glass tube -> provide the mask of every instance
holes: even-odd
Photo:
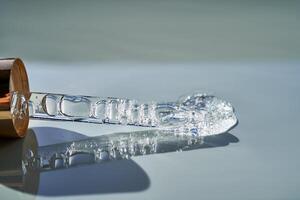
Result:
[[[161,130],[167,130],[175,133],[188,134],[203,136],[219,134],[226,132],[233,128],[238,122],[234,109],[230,103],[211,95],[199,94],[195,94],[181,98],[177,101],[162,103],[153,102],[149,103],[137,102],[139,101],[123,98],[117,98],[109,97],[105,98],[90,96],[43,93],[32,92],[28,96],[14,91],[12,95],[11,110],[13,117],[22,118],[28,108],[30,118],[53,120],[61,120],[105,124],[117,124],[135,126],[152,127]],[[27,101],[26,96],[30,97]]]

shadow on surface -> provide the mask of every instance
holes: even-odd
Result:
[[[27,193],[46,196],[58,196],[77,195],[92,194],[111,193],[134,192],[142,191],[146,189],[150,186],[150,179],[144,170],[131,159],[117,159],[104,162],[80,162],[73,168],[70,164],[62,169],[52,168],[50,164],[43,168],[36,162],[36,158],[28,156],[29,152],[33,155],[38,155],[43,151],[57,156],[57,152],[69,145],[73,138],[75,140],[80,139],[77,144],[85,144],[89,142],[99,143],[113,140],[126,141],[128,146],[132,141],[140,143],[144,145],[146,150],[148,149],[151,155],[151,149],[154,145],[156,149],[155,153],[173,152],[179,150],[192,150],[202,148],[207,148],[225,146],[239,141],[238,138],[228,133],[212,136],[205,137],[199,141],[183,139],[165,137],[159,136],[150,131],[127,133],[119,133],[90,138],[78,133],[62,129],[47,127],[40,127],[35,130],[36,134],[31,128],[25,138],[17,140],[0,140],[0,183],[13,189]],[[40,134],[44,131],[50,134],[57,133],[56,138],[60,135],[66,139],[64,143],[39,147],[35,136]],[[155,145],[143,144],[150,139],[157,141]],[[56,142],[62,142],[61,138]]]
[[[81,165],[83,166],[59,170],[43,172],[40,176],[40,182],[38,194],[40,195],[53,196],[74,195],[100,193],[110,193],[133,192],[145,190],[149,187],[150,183],[149,178],[143,169],[132,160],[118,160],[109,162],[101,164]]]

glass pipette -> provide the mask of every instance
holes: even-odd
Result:
[[[234,109],[230,103],[211,95],[199,94],[190,95],[173,102],[161,103],[151,102],[153,103],[139,103],[138,101],[129,99],[108,97],[106,98],[89,96],[42,93],[33,92],[29,94],[24,94],[17,92],[12,92],[11,113],[14,118],[21,118],[25,115],[28,108],[30,118],[73,121],[104,124],[117,124],[147,127],[153,127],[157,129],[164,130],[187,135],[190,134],[200,136],[214,135],[226,132],[233,128],[238,122]]]
[[[23,137],[26,133],[28,127],[29,117],[41,119],[74,121],[94,123],[115,124],[119,124],[135,126],[152,127],[162,130],[167,130],[172,132],[202,136],[219,134],[226,132],[235,126],[238,122],[231,104],[214,96],[202,94],[196,94],[188,96],[172,102],[154,102],[148,103],[122,98],[118,98],[106,97],[108,98],[77,95],[56,94],[46,93],[30,92],[28,79],[24,63],[18,58],[0,59],[0,124],[2,129],[1,136],[6,137]]]

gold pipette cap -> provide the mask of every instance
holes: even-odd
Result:
[[[14,117],[11,113],[11,94],[16,91],[21,93],[25,95],[28,94],[29,96],[29,88],[28,77],[26,71],[25,66],[23,62],[20,58],[7,58],[3,59],[0,59],[0,137],[22,137],[26,134],[29,122],[28,108],[25,109],[25,114],[22,118]]]

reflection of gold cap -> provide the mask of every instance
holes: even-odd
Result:
[[[29,129],[25,137],[19,140],[15,140],[3,139],[0,140],[0,155],[1,159],[0,166],[0,184],[8,187],[21,191],[32,194],[36,194],[38,189],[39,181],[39,170],[28,170],[21,164],[27,158],[28,152],[32,152],[33,155],[36,156],[38,152],[38,143],[33,130]]]
[[[21,118],[13,118],[10,111],[10,105],[11,97],[10,99],[11,92],[17,91],[23,94],[28,98],[29,92],[29,86],[28,79],[26,71],[24,64],[21,59],[17,58],[10,58],[6,59],[0,59],[0,137],[23,137],[27,131],[29,120],[28,112],[28,108],[26,108],[26,115],[20,119]]]

